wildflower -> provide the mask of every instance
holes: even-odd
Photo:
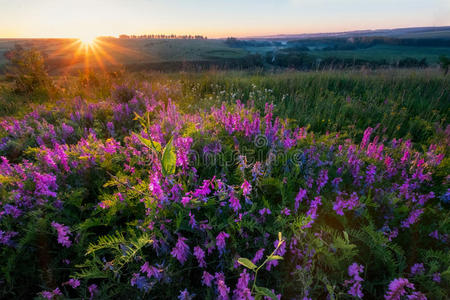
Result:
[[[176,245],[172,250],[171,255],[175,258],[182,264],[184,264],[187,259],[187,258],[189,251],[189,247],[185,242],[187,239],[183,237],[180,236],[177,241]]]
[[[43,297],[50,300],[54,298],[56,296],[62,295],[62,294],[59,288],[57,288],[52,291],[45,291],[41,292],[42,297]]]
[[[203,249],[199,246],[195,246],[194,249],[193,253],[196,258],[198,262],[200,267],[206,267],[206,263],[204,259],[205,255],[205,253]]]
[[[215,276],[217,287],[219,294],[219,295],[218,299],[223,300],[228,300],[229,298],[228,294],[230,290],[230,288],[226,286],[225,282],[225,278],[223,274],[224,273],[216,273]]]
[[[68,236],[71,235],[69,227],[62,224],[57,223],[53,221],[52,224],[51,222],[52,227],[56,229],[58,234],[58,243],[68,248],[69,247],[71,246],[72,242],[70,241]]]
[[[73,288],[75,289],[80,286],[80,281],[77,279],[71,278],[70,280],[62,284],[65,285],[69,285]]]
[[[225,239],[230,237],[230,235],[224,232],[220,232],[216,238],[216,245],[220,253],[222,254],[224,250],[226,245],[225,240]]]
[[[189,293],[186,288],[185,290],[181,291],[178,297],[179,300],[190,300],[194,298],[195,294],[191,295]]]
[[[202,284],[207,286],[210,287],[211,287],[211,283],[214,278],[215,277],[206,271],[204,271],[202,277]]]
[[[316,183],[317,185],[317,193],[320,193],[321,190],[325,185],[328,181],[328,171],[327,169],[324,169],[320,170],[318,178]]]
[[[259,249],[255,254],[254,259],[253,257],[252,262],[255,264],[261,260],[264,254],[265,249],[263,248]]]
[[[266,208],[262,208],[264,209],[259,210],[259,214],[262,216],[267,215],[271,215],[271,213],[270,209]]]
[[[284,207],[281,211],[281,215],[282,214],[286,216],[289,216],[291,213],[289,209],[285,207],[285,209]]]
[[[42,196],[55,197],[57,196],[56,192],[52,191],[57,189],[56,178],[56,176],[49,174],[42,173],[42,174],[38,172],[33,172],[35,184],[35,195],[38,196]]]
[[[88,290],[90,294],[90,299],[93,299],[94,295],[98,293],[98,288],[96,284],[93,284],[89,286],[88,289]]]
[[[279,247],[278,248],[273,255],[284,256],[286,252],[286,243],[284,242],[281,243],[281,245],[279,245],[279,240],[275,240],[273,244],[275,248]],[[272,267],[274,267],[278,265],[279,261],[277,260],[272,260],[268,262],[266,266],[266,270],[270,271]]]
[[[364,270],[364,266],[360,265],[359,265],[355,262],[348,267],[348,273],[352,278],[351,280],[347,280],[345,281],[345,285],[347,286],[351,284],[352,285],[347,293],[353,296],[361,298],[363,297],[361,282],[364,280],[360,277],[360,275]]]
[[[372,185],[375,181],[376,170],[376,166],[375,166],[371,164],[367,167],[366,176],[366,182],[367,186],[371,187]]]
[[[146,262],[141,266],[140,270],[142,273],[146,273],[147,277],[150,278],[154,277],[155,278],[159,280],[162,278],[161,270],[160,269],[155,267],[156,266],[150,266],[148,262]]]
[[[438,273],[434,273],[432,279],[434,281],[438,283],[440,283],[441,280],[440,273],[436,272]]]
[[[418,263],[414,264],[411,268],[411,275],[415,275],[423,273],[425,270],[423,263]]]
[[[401,227],[405,228],[409,228],[410,226],[411,225],[417,222],[417,221],[420,216],[424,211],[423,209],[415,209],[417,210],[413,210],[408,217],[408,218],[401,222]]]
[[[251,294],[251,292],[248,286],[250,279],[250,275],[248,274],[246,268],[240,275],[240,276],[237,283],[236,288],[233,293],[234,297],[234,299],[245,299],[249,300],[251,299],[253,300],[254,298]]]
[[[246,196],[250,194],[252,189],[252,187],[250,183],[246,180],[244,178],[244,181],[242,185],[241,186],[242,192],[243,190],[243,195]]]
[[[229,201],[230,203],[230,207],[235,211],[233,212],[237,212],[241,207],[241,203],[240,205],[239,199],[234,196],[234,193],[231,193]]]
[[[130,282],[131,286],[135,286],[140,290],[146,291],[146,292],[150,289],[150,285],[147,279],[143,276],[142,276],[138,273],[133,273],[133,277],[132,277]]]
[[[301,187],[295,199],[295,211],[297,211],[299,207],[299,204],[303,199],[306,195],[307,191],[305,189],[301,189]]]
[[[310,219],[310,221],[305,225],[301,227],[303,228],[310,228],[312,224],[317,217],[318,216],[317,212],[320,205],[322,204],[320,195],[319,197],[315,197],[314,200],[311,201],[309,210],[307,211],[307,215]]]
[[[385,295],[385,299],[388,300],[400,300],[402,296],[406,295],[407,293],[406,287],[412,290],[416,290],[413,284],[408,281],[408,279],[402,278],[398,278],[396,279],[395,279],[389,284],[388,291]]]
[[[336,198],[336,200],[333,205],[333,208],[338,215],[344,215],[343,209],[348,209],[350,210],[359,205],[359,198],[355,191],[354,191],[348,200],[344,200],[343,198],[343,194],[339,194]]]

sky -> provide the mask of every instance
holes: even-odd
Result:
[[[224,0],[220,1],[210,0],[59,0],[0,0],[0,38],[17,37],[80,37],[105,35],[162,33],[167,34],[199,34],[212,38],[235,36],[240,37],[281,34],[291,34],[348,31],[353,30],[429,26],[450,26],[450,0]]]

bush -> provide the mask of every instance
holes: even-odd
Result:
[[[16,45],[15,48],[5,53],[5,57],[9,60],[9,64],[7,67],[7,78],[13,81],[15,85],[14,89],[16,93],[27,94],[38,92],[48,92],[53,85],[52,81],[47,72],[44,59],[40,52],[34,49],[26,49],[19,45]]]

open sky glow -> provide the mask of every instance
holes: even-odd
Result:
[[[0,37],[77,37],[106,35],[159,33],[170,34],[201,34],[210,37],[245,36],[344,31],[350,30],[427,26],[443,26],[450,25],[450,0],[270,0],[86,0],[12,0],[0,0]]]

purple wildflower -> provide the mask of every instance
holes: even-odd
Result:
[[[263,248],[259,249],[255,254],[254,259],[253,257],[252,262],[255,264],[261,260],[264,254],[265,249]]]
[[[224,273],[216,273],[215,276],[217,287],[219,294],[219,295],[218,299],[223,300],[228,300],[229,298],[228,294],[230,290],[230,288],[226,286],[225,282],[225,278],[223,274]]]
[[[69,285],[73,288],[75,289],[80,286],[80,281],[77,279],[71,278],[70,280],[62,284],[65,285]]]
[[[220,253],[222,254],[225,248],[226,244],[225,239],[230,237],[230,235],[224,232],[221,232],[217,235],[216,240],[216,245]]]
[[[210,287],[211,287],[211,283],[214,278],[215,277],[206,271],[204,271],[202,277],[202,284],[207,286]]]
[[[352,278],[351,280],[347,280],[345,281],[345,285],[347,286],[351,284],[352,285],[347,293],[353,296],[361,298],[365,295],[362,292],[362,288],[361,283],[363,280],[360,276],[360,275],[364,270],[364,266],[360,265],[359,265],[355,262],[348,267],[348,273]]]
[[[240,276],[237,283],[236,288],[233,293],[234,299],[240,299],[245,300],[243,299],[249,300],[253,300],[254,298],[251,294],[251,292],[248,286],[250,279],[250,275],[248,274],[246,268],[240,275]]]
[[[94,295],[98,293],[98,288],[96,284],[93,284],[89,286],[88,289],[88,290],[90,294],[90,299],[93,299]]]
[[[188,291],[187,290],[186,288],[185,290],[181,291],[179,296],[178,297],[179,300],[189,300],[193,299],[195,295],[190,295]]]
[[[56,296],[62,295],[62,294],[59,288],[56,288],[52,291],[45,291],[41,292],[42,297],[43,297],[50,300],[54,298]]]
[[[206,263],[204,259],[205,257],[205,253],[203,249],[199,246],[195,246],[194,249],[193,253],[196,258],[198,262],[200,267],[206,267]]]
[[[385,299],[388,300],[400,300],[402,296],[406,295],[407,293],[406,287],[412,290],[416,289],[415,288],[414,285],[407,280],[409,279],[403,278],[398,278],[396,279],[395,279],[389,284],[388,291],[385,295]]]
[[[52,227],[56,229],[58,234],[58,243],[68,248],[69,247],[70,247],[72,243],[69,239],[69,235],[71,235],[71,233],[69,227],[62,224],[57,223],[53,221],[52,224],[51,222]]]
[[[416,223],[421,214],[424,212],[424,209],[415,209],[417,210],[413,210],[408,217],[408,218],[401,222],[401,227],[405,228],[409,228],[412,224]]]
[[[241,207],[241,205],[238,198],[234,196],[234,193],[232,193],[231,192],[229,201],[230,203],[230,207],[235,211],[233,212],[237,212]]]
[[[154,277],[155,278],[159,280],[162,278],[161,269],[158,268],[154,266],[150,266],[148,262],[146,262],[141,266],[140,270],[142,273],[146,273],[147,277],[150,278]]]
[[[423,273],[425,270],[423,263],[418,263],[414,264],[411,268],[411,275],[415,275]]]
[[[187,239],[183,237],[180,236],[177,241],[176,246],[172,249],[171,254],[174,258],[175,258],[182,264],[184,264],[186,262],[189,251],[189,247],[185,242]]]
[[[300,189],[295,199],[295,211],[297,211],[299,207],[299,204],[303,199],[306,195],[307,192],[306,189]]]
[[[140,290],[146,291],[147,292],[150,288],[151,287],[150,284],[146,278],[138,273],[134,273],[132,278],[130,282],[131,286],[135,286]]]

